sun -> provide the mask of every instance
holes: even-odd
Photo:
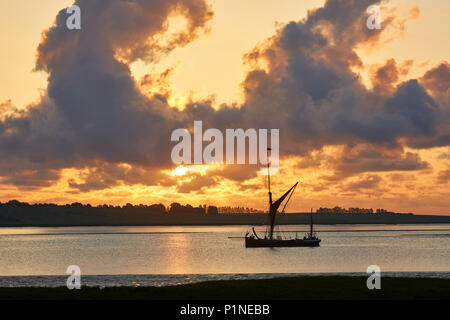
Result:
[[[196,173],[205,174],[207,170],[212,166],[210,165],[194,165],[188,166],[180,165],[173,170],[169,173],[173,176],[183,176],[187,174],[189,172],[194,172]]]
[[[189,168],[185,166],[181,165],[171,171],[171,175],[174,176],[182,176],[186,174]]]

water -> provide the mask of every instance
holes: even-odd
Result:
[[[236,279],[279,276],[286,274],[363,274],[369,265],[378,265],[384,273],[388,272],[392,275],[450,277],[450,225],[349,225],[339,226],[323,225],[317,227],[322,242],[320,248],[270,248],[248,249],[244,248],[244,239],[231,237],[242,237],[248,228],[244,226],[183,227],[75,227],[53,228],[0,228],[0,286],[39,285],[65,285],[67,266],[80,265],[84,283],[101,286],[120,285],[131,285],[135,282],[144,285],[165,285],[217,279]],[[307,226],[284,226],[282,230],[299,231],[302,236]]]

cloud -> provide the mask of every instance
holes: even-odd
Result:
[[[387,95],[392,95],[395,89],[395,86],[398,82],[401,76],[405,76],[408,74],[409,70],[413,63],[413,60],[408,60],[404,62],[398,67],[396,60],[392,58],[388,59],[384,65],[373,68],[370,70],[370,75],[373,86],[373,91]]]
[[[397,67],[394,60],[389,60],[382,70],[375,77],[375,85],[381,86],[382,81],[387,90],[368,90],[362,83],[352,69],[363,65],[355,50],[362,45],[379,40],[384,30],[373,32],[364,26],[365,10],[373,1],[327,1],[324,7],[310,12],[307,18],[299,22],[290,22],[264,44],[251,51],[246,57],[251,69],[242,85],[246,96],[244,117],[250,119],[262,126],[267,125],[283,128],[280,134],[284,153],[302,155],[321,148],[326,145],[350,145],[362,143],[369,143],[381,146],[399,147],[406,141],[424,137],[431,138],[439,134],[439,120],[445,111],[427,92],[417,80],[413,79],[400,83],[395,87],[400,75],[405,75],[412,62],[408,61]],[[387,16],[386,28],[401,18]]]
[[[131,166],[126,164],[102,163],[97,161],[97,162],[90,163],[90,167],[82,171],[74,178],[68,179],[69,187],[76,189],[81,192],[89,192],[89,191],[106,189],[111,187],[123,185],[155,185],[168,186],[176,184],[176,180],[174,177],[162,172],[158,169],[142,167],[137,165]]]
[[[0,172],[3,182],[17,185],[48,186],[58,180],[62,169],[74,168],[85,173],[69,182],[70,187],[82,191],[102,189],[121,184],[169,185],[175,182],[159,172],[172,166],[170,134],[174,129],[191,127],[194,120],[202,120],[205,128],[251,128],[280,129],[281,156],[306,156],[327,146],[371,146],[372,155],[361,151],[353,154],[356,164],[352,170],[349,165],[350,155],[340,158],[334,169],[351,174],[368,171],[419,170],[427,166],[414,153],[404,153],[404,146],[426,147],[450,144],[448,127],[449,109],[439,81],[447,81],[448,63],[429,71],[420,81],[413,79],[399,83],[400,75],[405,76],[409,63],[396,66],[390,59],[373,77],[377,91],[366,88],[354,71],[365,67],[356,50],[364,46],[375,46],[391,28],[403,30],[407,19],[388,11],[381,30],[366,29],[366,9],[374,0],[328,0],[323,7],[309,11],[307,18],[297,22],[289,22],[263,43],[257,46],[244,57],[249,70],[242,84],[245,100],[243,104],[223,105],[215,109],[210,100],[190,101],[183,111],[168,105],[168,92],[158,92],[167,74],[149,75],[139,84],[130,72],[130,63],[139,60],[155,63],[176,48],[184,46],[208,30],[213,13],[204,0],[78,0],[74,2],[82,8],[82,30],[67,30],[65,9],[59,12],[54,25],[45,31],[37,53],[36,70],[48,72],[48,87],[40,102],[21,111],[4,114],[0,121],[0,152],[6,155],[1,159]],[[210,171],[207,176],[197,176],[177,188],[179,192],[195,191],[214,184],[217,177],[240,181],[254,178],[257,168],[227,168]],[[174,15],[184,16],[187,28],[169,35],[169,20]],[[382,150],[397,150],[395,155],[389,156]]]
[[[408,174],[395,173],[388,175],[389,179],[393,182],[397,183],[398,182],[404,182],[413,181],[415,180],[415,176],[412,174]]]
[[[320,176],[319,179],[326,182],[341,182],[350,177],[385,172],[393,172],[389,176],[403,177],[407,177],[399,172],[408,172],[413,173],[420,170],[424,170],[430,168],[430,164],[426,161],[422,160],[418,154],[410,152],[406,152],[401,148],[397,149],[377,147],[369,144],[352,146],[347,146],[338,150],[334,150],[331,154],[315,156],[314,161],[319,163],[319,165],[333,172],[332,174],[324,175]]]
[[[37,53],[36,70],[48,72],[48,91],[39,104],[30,106],[19,114],[10,115],[0,122],[0,151],[8,156],[2,160],[14,163],[18,170],[38,167],[41,172],[70,167],[85,168],[93,161],[105,162],[114,164],[125,163],[152,168],[170,165],[170,131],[184,123],[175,119],[180,118],[179,112],[169,107],[164,99],[158,96],[148,98],[142,94],[129,68],[129,63],[139,59],[155,61],[175,48],[186,45],[207,28],[207,24],[213,13],[203,0],[180,0],[158,1],[139,0],[129,1],[114,0],[102,1],[79,0],[74,3],[82,8],[82,30],[76,31],[66,29],[66,9],[60,11],[53,26],[44,33]],[[171,37],[165,47],[160,46],[154,38],[168,30],[168,18],[174,13],[182,15],[187,22],[187,28]],[[18,175],[2,171],[6,182],[15,182]],[[58,175],[43,175],[46,183],[48,178],[58,180]],[[96,186],[107,186],[113,180],[107,179]],[[30,183],[40,176],[36,174]],[[72,183],[73,186],[83,187]]]
[[[236,166],[232,165],[230,166],[223,166],[209,170],[208,169],[208,174],[213,176],[220,177],[236,181],[242,181],[251,179],[257,177],[257,172],[259,169],[259,167],[255,165],[242,165]]]
[[[418,155],[410,152],[394,155],[384,154],[381,152],[373,150],[369,151],[365,150],[352,155],[344,155],[337,163],[336,169],[339,173],[354,174],[365,172],[408,171],[422,170],[428,168],[429,164],[421,159]]]
[[[335,170],[340,174],[351,175],[364,172],[376,172],[399,171],[413,171],[428,168],[429,164],[421,159],[418,155],[410,152],[405,153],[401,150],[384,150],[367,147],[365,148],[356,148],[353,150],[346,148],[343,152],[340,158],[336,159],[335,164]]]
[[[450,160],[450,151],[448,152],[444,152],[440,153],[438,157],[437,158],[437,159],[442,160]]]
[[[367,175],[365,176],[360,178],[356,181],[350,182],[346,184],[342,187],[343,191],[358,191],[362,189],[377,189],[382,179],[380,176],[376,175]]]
[[[447,62],[442,62],[441,64],[427,71],[424,76],[419,80],[424,86],[426,88],[432,92],[448,92],[450,88],[450,64]]]
[[[437,179],[437,183],[440,184],[447,184],[450,180],[450,169],[446,169],[448,170],[443,170],[439,172]]]
[[[199,193],[203,192],[203,189],[209,187],[216,185],[216,181],[213,177],[199,174],[198,175],[197,173],[192,175],[192,179],[189,181],[183,183],[177,187],[177,191],[181,193],[186,193],[195,192]]]
[[[421,149],[446,146],[450,145],[450,65],[447,61],[442,63],[426,72],[424,76],[419,79],[420,84],[424,86],[427,91],[433,98],[439,106],[436,117],[438,120],[436,126],[436,134],[432,136],[422,137],[416,137],[408,141],[407,145],[413,148]]]

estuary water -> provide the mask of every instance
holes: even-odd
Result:
[[[379,266],[382,272],[393,276],[404,275],[409,276],[450,277],[450,225],[321,225],[316,227],[322,242],[319,248],[261,248],[245,249],[243,237],[248,228],[244,226],[97,227],[25,228],[0,228],[0,286],[20,286],[24,285],[63,286],[67,278],[66,270],[69,265],[76,265],[80,267],[84,284],[100,286],[123,285],[165,285],[219,279],[238,279],[270,277],[293,274],[363,274],[371,264]],[[302,235],[308,230],[306,225],[282,226],[282,229]]]

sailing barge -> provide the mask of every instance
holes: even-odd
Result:
[[[297,238],[297,233],[294,238],[286,237],[284,232],[279,233],[274,231],[276,223],[276,214],[283,201],[288,197],[286,202],[282,211],[283,212],[287,205],[298,184],[298,182],[293,186],[281,197],[276,201],[272,203],[272,194],[270,188],[270,161],[268,165],[269,211],[268,222],[264,236],[259,236],[252,226],[251,233],[247,232],[245,239],[245,244],[246,248],[277,247],[316,247],[320,245],[321,240],[316,235],[313,229],[312,210],[311,209],[310,224],[310,231],[302,238]],[[274,237],[274,233],[278,234]]]

